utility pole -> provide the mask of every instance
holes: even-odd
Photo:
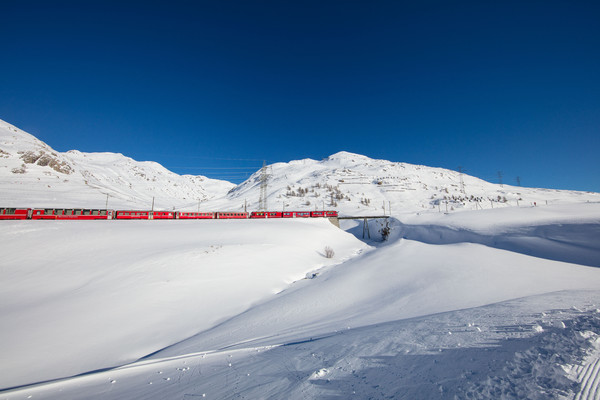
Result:
[[[497,172],[499,181],[500,187],[503,187],[503,175],[502,171],[499,171]]]
[[[108,203],[109,195],[107,192],[106,199],[105,209],[108,209]]]
[[[244,212],[247,212],[247,199],[245,199],[244,204]]]
[[[152,204],[151,211],[155,210],[154,209],[154,203],[155,199],[154,196],[152,200]]]
[[[520,186],[521,186],[521,183],[520,178],[518,175],[516,178],[517,185]]]

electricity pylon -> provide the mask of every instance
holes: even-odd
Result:
[[[265,160],[261,169],[260,182],[259,210],[266,211],[268,207],[267,204],[267,181],[269,176],[267,172],[266,160]]]

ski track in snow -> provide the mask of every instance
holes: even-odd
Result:
[[[577,373],[577,381],[581,384],[581,388],[575,397],[575,400],[591,400],[600,398],[600,393],[599,389],[600,383],[600,351],[597,351],[594,357],[588,359],[586,364],[581,366],[577,366],[575,370]]]

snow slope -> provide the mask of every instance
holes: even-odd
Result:
[[[266,169],[268,180],[268,204],[270,209],[336,209],[345,215],[391,215],[398,215],[417,212],[446,212],[522,206],[591,202],[600,202],[599,193],[530,188],[493,184],[471,176],[450,170],[368,158],[364,156],[342,151],[320,161],[308,159],[274,164]],[[261,172],[259,171],[246,181],[229,192],[226,199],[216,199],[211,203],[217,208],[225,201],[237,203],[237,207],[241,209],[246,199],[252,209],[257,207],[260,192]]]
[[[289,284],[316,269],[339,262],[367,246],[335,227],[326,220],[230,221],[4,221],[0,224],[1,248],[4,255],[1,271],[3,277],[0,289],[0,312],[3,328],[0,332],[0,354],[11,362],[0,365],[0,388],[48,380],[127,363],[209,328],[231,316],[241,313],[266,296],[281,291]],[[337,254],[335,259],[326,259],[321,255],[326,245],[334,247]]]
[[[93,208],[134,209],[150,209],[154,198],[155,209],[189,208],[197,209],[199,202],[225,195],[234,185],[228,182],[210,179],[202,176],[178,175],[153,162],[138,162],[121,154],[111,153],[84,153],[74,150],[62,153],[56,151],[33,136],[5,122],[0,119],[0,189],[2,193],[0,200],[3,207],[70,207]]]
[[[265,220],[261,221],[99,221],[60,222],[44,221],[9,222],[0,226],[3,245],[14,250],[2,272],[9,280],[2,285],[0,314],[6,328],[0,335],[1,352],[12,362],[3,364],[0,374],[4,388],[65,377],[112,366],[123,367],[1,392],[0,398],[179,398],[349,398],[464,398],[573,398],[582,389],[579,398],[594,398],[594,381],[595,362],[600,353],[600,269],[546,258],[541,245],[538,257],[470,241],[469,233],[446,244],[404,239],[405,227],[397,222],[389,243],[368,246],[324,220]],[[600,204],[549,207],[545,210],[517,208],[425,216],[429,225],[433,219],[453,218],[438,226],[469,228],[492,236],[527,226],[560,224],[600,225]],[[322,257],[325,244],[336,249],[334,260]],[[532,229],[523,234],[534,240],[540,231]],[[150,357],[132,363],[136,358],[153,353]],[[600,241],[589,241],[598,251]],[[26,243],[40,243],[30,249]]]

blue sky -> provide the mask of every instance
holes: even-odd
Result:
[[[262,165],[262,159],[269,163],[306,158],[321,159],[341,150],[359,153],[370,157],[452,169],[462,168],[470,174],[496,183],[501,170],[504,183],[515,184],[518,176],[523,186],[600,191],[600,2],[596,1],[230,1],[19,1],[0,1],[0,118],[33,134],[57,150],[116,151],[141,161],[156,161],[175,172],[197,174],[239,182]]]

